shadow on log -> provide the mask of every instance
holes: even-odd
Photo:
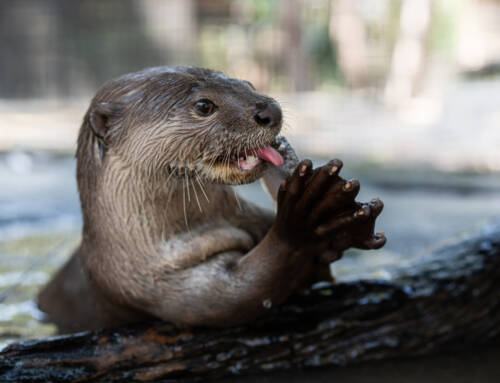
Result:
[[[468,344],[487,342],[497,337],[500,329],[500,225],[483,230],[481,234],[423,257],[416,263],[392,269],[390,282],[376,281],[363,281],[319,286],[292,298],[287,304],[272,310],[269,316],[250,326],[219,329],[178,329],[166,323],[152,323],[112,330],[88,332],[42,340],[29,341],[11,345],[0,353],[0,382],[144,382],[164,380],[186,381],[297,368],[352,364],[367,361],[427,354],[447,348],[462,348]]]

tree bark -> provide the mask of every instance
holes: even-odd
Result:
[[[498,337],[500,329],[500,225],[483,230],[481,234],[422,257],[418,262],[390,270],[391,281],[362,281],[317,287],[294,297],[286,304],[272,310],[269,315],[251,326],[215,329],[178,329],[167,323],[153,323],[18,343],[10,346],[0,353],[0,382],[147,382],[160,380],[189,381],[239,374],[259,373],[287,369],[351,364],[366,361],[427,354],[447,348],[457,349],[473,343],[483,343]]]

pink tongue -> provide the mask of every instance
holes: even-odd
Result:
[[[270,162],[276,166],[280,166],[284,164],[284,160],[280,153],[276,150],[270,146],[268,146],[258,151],[255,152],[256,156],[266,161]]]

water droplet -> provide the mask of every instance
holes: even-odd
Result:
[[[269,299],[265,299],[262,303],[264,308],[269,309],[272,307],[272,301]]]

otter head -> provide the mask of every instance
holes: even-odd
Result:
[[[282,114],[279,104],[271,98],[257,92],[249,82],[231,78],[220,72],[206,69],[187,67],[170,68],[162,67],[147,70],[120,77],[104,85],[93,100],[86,117],[83,129],[87,129],[93,136],[93,158],[104,165],[108,157],[117,158],[127,165],[135,168],[139,174],[152,178],[195,176],[209,182],[233,184],[247,183],[256,180],[270,164],[280,166],[284,160],[272,146],[282,124]]]

